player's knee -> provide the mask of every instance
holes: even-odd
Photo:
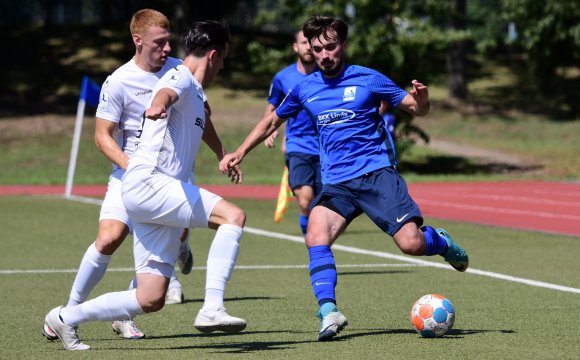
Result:
[[[97,250],[102,254],[107,255],[112,255],[116,250],[123,242],[125,237],[124,234],[120,234],[115,232],[107,231],[99,231],[95,242],[95,246]]]
[[[400,235],[396,240],[398,246],[403,253],[409,255],[418,256],[424,254],[424,245],[422,240],[419,234],[414,234],[408,232]]]
[[[309,207],[312,199],[306,198],[299,198],[298,200],[298,204],[302,213],[307,214],[309,213]]]
[[[165,303],[165,296],[160,294],[158,295],[151,295],[141,299],[139,303],[139,305],[144,312],[147,313],[156,312],[160,310],[164,307]]]
[[[246,219],[246,215],[244,211],[241,208],[235,207],[230,211],[229,212],[227,218],[227,223],[239,226],[240,227],[244,227]]]
[[[317,232],[316,230],[312,230],[312,232],[310,228],[305,237],[305,243],[308,249],[309,248],[314,246],[325,245],[331,245],[333,241],[334,240],[330,239],[328,235],[323,233]]]
[[[311,232],[307,232],[306,236],[305,237],[305,243],[308,249],[309,248],[317,245],[316,242],[316,236]]]

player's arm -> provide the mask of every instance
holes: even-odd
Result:
[[[249,152],[256,146],[263,141],[269,136],[287,120],[278,117],[275,111],[264,117],[254,128],[239,147],[232,153],[227,154],[220,162],[220,170],[224,173],[231,169],[233,166],[238,165]]]
[[[413,88],[402,100],[398,107],[403,110],[415,116],[424,116],[429,112],[430,108],[430,104],[429,100],[428,89],[425,85],[415,80],[412,81]]]
[[[278,137],[279,135],[279,131],[275,130],[269,137],[268,136],[264,142],[264,145],[269,148],[274,148],[275,146],[275,141]],[[271,113],[275,111],[276,107],[272,104],[268,104],[265,111],[264,115],[265,117],[271,114]]]
[[[114,136],[118,124],[98,117],[96,118],[95,133],[95,143],[97,148],[112,162],[124,170],[127,168],[129,159],[119,146]]]
[[[211,118],[211,109],[207,100],[204,104],[204,109],[206,118],[204,131],[202,137],[202,139],[208,146],[216,155],[220,162],[226,154],[226,150],[221,141],[216,131]],[[239,166],[235,166],[228,172],[228,176],[229,176],[232,182],[239,183],[243,182],[243,172]]]
[[[152,120],[163,119],[167,118],[167,111],[174,103],[178,101],[179,97],[177,93],[173,90],[169,88],[161,88],[155,95],[153,99],[149,108],[145,112],[145,117]]]
[[[208,103],[206,102],[204,103],[205,117],[205,126],[203,134],[202,139],[208,146],[216,155],[219,162],[226,153],[226,151],[216,131],[211,118],[211,110]]]

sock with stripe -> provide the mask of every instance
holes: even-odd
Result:
[[[336,304],[335,288],[337,283],[337,274],[334,257],[329,245],[320,245],[318,246],[314,246],[308,249],[310,259],[309,268],[311,282],[314,294],[317,299],[318,303],[321,307],[326,303],[331,303]]]

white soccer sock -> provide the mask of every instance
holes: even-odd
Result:
[[[223,306],[223,302],[225,289],[227,283],[235,266],[238,254],[240,241],[243,231],[241,227],[231,224],[224,224],[219,227],[217,231],[209,251],[207,262],[206,289],[203,309],[216,309]]]
[[[82,259],[74,282],[72,287],[67,306],[74,306],[84,302],[92,290],[103,277],[111,259],[111,256],[102,254],[96,249],[95,242],[89,246]]]
[[[96,298],[85,302],[79,305],[62,309],[60,315],[63,321],[67,324],[75,326],[85,322],[97,320],[104,321],[131,319],[138,315],[145,314],[137,302],[136,290],[129,290],[127,291],[107,293]]]

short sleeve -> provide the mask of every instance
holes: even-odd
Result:
[[[300,95],[301,83],[297,84],[291,92],[287,95],[279,106],[276,110],[276,114],[279,118],[286,119],[291,117],[295,117],[302,109],[302,104],[300,100]]]
[[[124,106],[124,91],[122,83],[113,76],[111,74],[104,83],[101,89],[99,100],[99,104],[96,113],[96,117],[111,121],[117,123],[120,121]]]
[[[407,94],[407,92],[394,83],[391,79],[380,73],[375,71],[372,71],[368,85],[370,92],[380,100],[384,100],[388,102],[392,109],[396,108],[402,101]]]

